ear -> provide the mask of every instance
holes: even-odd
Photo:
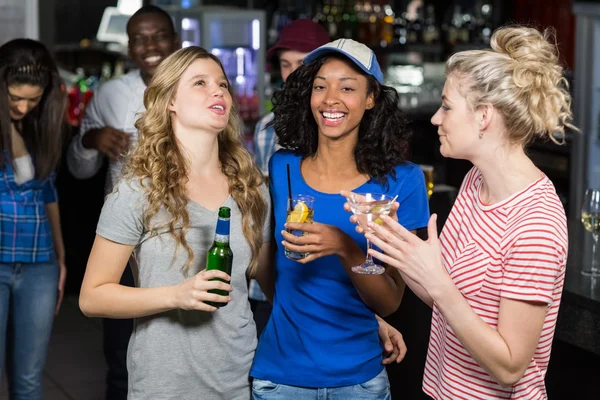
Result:
[[[366,105],[366,109],[368,110],[372,109],[375,105],[374,95],[372,93],[368,95]]]
[[[495,108],[490,104],[485,104],[480,106],[475,114],[475,116],[479,124],[479,131],[485,131],[491,123],[495,113]]]
[[[177,111],[175,109],[175,99],[173,99],[169,102],[168,109],[171,112],[173,112]]]
[[[174,45],[174,51],[176,51],[182,48],[181,45],[181,41],[178,35],[175,35],[173,43]]]

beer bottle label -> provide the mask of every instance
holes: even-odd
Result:
[[[224,243],[229,243],[230,225],[230,219],[228,218],[219,217],[217,224],[215,236],[215,242]]]

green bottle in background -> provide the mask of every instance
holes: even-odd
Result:
[[[218,220],[216,228],[214,243],[208,252],[207,257],[206,270],[219,270],[224,272],[231,276],[233,253],[229,245],[230,237],[230,208],[226,207],[220,207],[218,215]],[[228,296],[229,292],[222,290],[214,289],[208,291],[211,293]],[[221,307],[227,304],[222,303],[206,302],[215,307]],[[230,283],[218,278],[210,280],[218,280],[226,283]]]

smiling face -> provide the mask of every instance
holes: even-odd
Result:
[[[174,126],[181,126],[187,129],[200,129],[214,132],[217,134],[226,128],[232,107],[232,97],[228,89],[229,83],[221,67],[213,60],[209,58],[195,60],[183,74],[178,84],[176,94],[169,107],[171,112]]]
[[[8,87],[8,97],[9,113],[12,120],[20,120],[24,117],[39,104],[44,93],[44,89],[42,87],[35,85],[21,84],[19,85],[12,85]]]
[[[140,69],[143,76],[151,77],[154,75],[157,65],[180,47],[179,41],[170,24],[166,16],[156,13],[147,13],[133,17],[130,21],[128,26],[129,46],[129,55],[134,62]]]
[[[354,135],[358,136],[358,129],[365,110],[370,109],[374,106],[374,99],[372,94],[368,94],[368,82],[366,77],[354,69],[349,63],[352,62],[336,58],[329,58],[322,66],[314,78],[311,100],[311,109],[319,130],[319,134],[331,139],[336,139]]]
[[[452,75],[447,78],[442,94],[442,105],[431,119],[431,123],[438,127],[438,133],[440,140],[440,151],[443,156],[458,159],[472,159],[476,151],[479,147],[479,132],[480,126],[478,122],[477,113],[472,111],[465,97],[458,89],[464,83],[462,80],[470,78],[464,77],[457,77]]]

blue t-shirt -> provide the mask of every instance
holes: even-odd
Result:
[[[268,323],[260,338],[250,375],[255,378],[269,380],[276,383],[296,386],[320,388],[345,386],[363,383],[377,376],[382,370],[382,349],[377,335],[378,324],[374,314],[361,299],[350,278],[336,255],[322,257],[305,265],[285,258],[281,232],[284,228],[288,193],[286,164],[290,164],[290,169],[293,193],[315,196],[314,221],[339,227],[343,231],[354,239],[361,248],[366,249],[366,238],[355,231],[355,225],[349,221],[350,214],[343,209],[345,198],[338,194],[329,194],[318,192],[307,185],[301,175],[300,166],[301,158],[290,152],[280,150],[271,157],[269,168],[270,186],[275,224],[275,238],[277,245],[275,259],[276,277],[273,310]],[[388,188],[371,180],[353,191],[358,192],[374,192],[399,195],[397,200],[400,204],[398,219],[407,229],[412,230],[426,226],[429,218],[428,202],[423,174],[419,167],[411,163],[395,166],[396,180],[389,178]]]

